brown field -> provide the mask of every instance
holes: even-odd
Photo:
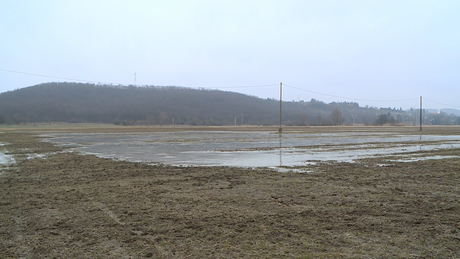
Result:
[[[220,167],[186,167],[152,166],[136,163],[109,160],[76,153],[62,152],[64,148],[41,142],[37,135],[47,131],[70,132],[169,132],[187,130],[264,130],[277,131],[279,127],[121,127],[98,125],[61,125],[0,127],[0,142],[9,144],[0,148],[15,157],[17,163],[10,167],[0,166],[0,258],[390,258],[460,258],[460,158],[454,158],[403,163],[390,162],[384,157],[363,160],[358,163],[319,163],[311,174],[281,173],[266,169],[251,169]],[[424,127],[422,132],[416,127],[285,127],[282,134],[292,131],[317,132],[345,132],[362,131],[416,134],[460,135],[460,127]],[[460,149],[429,151],[433,155],[460,156]],[[38,154],[47,154],[46,159],[29,157]]]

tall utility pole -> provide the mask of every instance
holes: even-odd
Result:
[[[134,86],[136,86],[136,75],[137,73],[135,71],[134,76]]]
[[[420,131],[422,131],[422,119],[423,121],[422,112],[422,96],[420,96]]]
[[[279,129],[279,133],[283,132],[282,131],[282,82],[280,82],[280,114]]]

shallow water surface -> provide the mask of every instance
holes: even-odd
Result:
[[[14,163],[14,159],[13,156],[0,152],[0,165],[9,165],[13,163]]]
[[[85,153],[115,159],[151,163],[160,163],[178,166],[226,166],[249,167],[273,167],[277,168],[307,165],[315,161],[328,161],[351,162],[358,159],[386,155],[454,148],[460,148],[460,136],[414,135],[405,135],[386,133],[368,133],[364,132],[344,133],[312,134],[292,133],[279,135],[267,132],[226,132],[205,131],[199,132],[103,134],[48,134],[48,141],[72,148]]]
[[[7,167],[15,163],[15,160],[13,156],[8,154],[3,150],[0,150],[0,175],[1,173],[1,167]],[[0,146],[4,146],[5,145],[4,143],[0,143]]]

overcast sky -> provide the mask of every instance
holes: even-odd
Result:
[[[402,1],[339,0],[323,1],[215,0],[168,0],[160,1],[123,0],[66,0],[2,0],[0,6],[0,93],[45,82],[70,81],[51,77],[65,78],[126,85],[133,84],[136,72],[136,85],[177,86],[235,91],[260,97],[279,99],[279,83],[283,81],[283,100],[309,100],[314,98],[328,103],[334,101],[352,101],[364,106],[415,108],[419,106],[419,97],[423,95],[425,108],[460,107],[460,1]]]

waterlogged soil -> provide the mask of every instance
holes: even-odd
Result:
[[[47,141],[69,147],[74,147],[74,150],[103,157],[134,162],[155,163],[160,163],[177,166],[223,166],[246,167],[268,167],[277,168],[299,166],[303,166],[307,163],[322,161],[350,162],[359,159],[392,154],[405,154],[417,151],[430,151],[436,149],[443,149],[460,148],[460,135],[414,135],[385,132],[320,132],[289,131],[284,134],[280,134],[276,131],[208,131],[163,132],[83,134],[79,133],[49,133],[42,136],[48,137]]]
[[[460,252],[460,149],[448,149],[419,152],[425,155],[451,158],[425,160],[413,162],[395,162],[394,157],[383,157],[361,160],[354,163],[318,163],[307,168],[309,173],[277,172],[270,169],[250,169],[226,167],[182,167],[158,166],[100,158],[68,151],[64,148],[43,142],[36,136],[44,133],[41,127],[40,131],[32,129],[7,129],[0,133],[1,151],[14,156],[16,164],[0,166],[0,258],[276,258],[280,257],[301,258],[459,258]],[[165,128],[107,128],[51,129],[60,132],[115,132],[166,131]],[[355,130],[416,132],[415,128],[306,128],[310,131],[338,131]],[[425,134],[449,135],[459,133],[459,128],[433,128],[426,129]]]

